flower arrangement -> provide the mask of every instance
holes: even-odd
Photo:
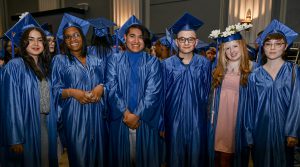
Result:
[[[29,14],[29,12],[25,12],[23,13],[19,16],[19,20],[20,20],[28,14]]]
[[[218,38],[223,37],[227,37],[243,30],[245,30],[250,28],[254,25],[250,24],[244,23],[243,24],[237,23],[238,24],[227,26],[229,27],[226,27],[225,31],[221,32],[219,29],[215,30],[213,30],[209,36],[209,38],[215,39]]]

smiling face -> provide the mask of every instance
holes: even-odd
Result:
[[[33,56],[38,56],[43,52],[44,48],[42,34],[38,31],[34,29],[29,33],[28,38],[28,43],[29,41],[27,48],[26,46],[26,51],[28,55]]]
[[[70,51],[70,52],[74,54],[75,52],[77,53],[82,51],[83,47],[83,39],[78,28],[74,27],[68,27],[64,32],[64,40],[67,47]]]
[[[242,54],[242,50],[239,43],[237,42],[239,41],[234,40],[229,42],[224,43],[224,48],[225,54],[228,60],[232,62],[240,61]]]
[[[52,36],[48,36],[46,37],[48,42],[49,48],[50,53],[54,53],[55,49],[55,38]]]
[[[190,30],[182,30],[184,31],[180,31],[177,35],[176,44],[179,50],[179,55],[180,53],[184,54],[188,54],[193,53],[193,51],[195,48],[198,42],[198,39],[196,37],[196,33],[194,31]]]
[[[138,52],[142,51],[144,49],[145,45],[143,38],[143,35],[142,30],[138,29],[140,28],[131,27],[130,29],[129,27],[128,33],[124,35],[124,40],[125,38],[127,48],[129,51],[137,53]]]

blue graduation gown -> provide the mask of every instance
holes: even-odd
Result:
[[[248,99],[247,92],[247,86],[240,86],[239,91],[239,98],[237,115],[236,119],[235,140],[235,144],[234,165],[236,167],[248,167],[249,157],[249,148],[243,132],[243,123],[242,123],[244,112],[248,112],[244,105],[242,104]],[[209,129],[208,133],[208,137],[209,159],[209,166],[214,167],[215,151],[215,132],[217,125],[219,107],[221,90],[222,85],[218,86],[215,90],[214,88],[215,94],[211,91],[211,95],[214,101],[210,103],[209,112],[208,129]],[[253,62],[252,69],[252,70],[256,69],[258,65],[257,64]]]
[[[159,167],[159,152],[158,148],[159,140],[158,124],[160,113],[158,109],[161,105],[162,79],[160,63],[158,59],[144,52],[143,52],[138,69],[139,78],[137,99],[138,99],[137,107],[132,112],[140,117],[140,125],[137,129],[136,133],[136,167]],[[109,166],[114,167],[116,166],[121,167],[130,167],[130,153],[129,132],[129,128],[122,122],[123,118],[123,113],[128,106],[129,100],[129,84],[131,73],[130,75],[131,70],[126,51],[124,52],[116,53],[108,59],[106,84],[109,90],[109,94],[110,120],[110,144],[109,157],[110,162]]]
[[[289,62],[285,62],[280,69],[274,81],[272,78],[262,66],[258,68],[250,75],[248,87],[249,87],[248,93],[249,99],[245,104],[249,112],[245,113],[245,119],[244,117],[246,135],[248,144],[253,144],[253,154],[254,166],[259,167],[280,167],[293,166],[293,148],[288,148],[286,145],[286,136],[299,137],[300,123],[300,102],[299,104],[300,90],[299,67],[296,68],[295,73],[296,78],[294,82],[292,82],[293,65]]]
[[[88,54],[86,58],[86,66],[82,65],[75,56],[72,61],[65,55],[56,55],[53,60],[52,65],[53,91],[54,89],[55,100],[57,108],[56,109],[58,113],[58,118],[62,124],[62,126],[66,141],[66,145],[68,153],[69,162],[70,166],[79,166],[83,167],[88,166],[107,166],[107,146],[108,139],[106,117],[103,98],[97,103],[82,104],[74,98],[70,98],[62,99],[62,90],[70,88],[90,91],[98,85],[103,83],[103,62],[95,56]]]
[[[6,148],[5,153],[5,166],[15,165],[18,164],[22,166],[38,167],[41,166],[41,155],[40,110],[39,80],[30,68],[25,65],[23,59],[19,58],[15,58],[6,65],[2,74],[1,99],[0,103],[1,109],[1,120],[3,124],[1,139]],[[50,112],[47,117],[48,130],[49,136],[49,166],[58,166],[57,153],[56,114],[54,108],[52,93],[50,91]],[[16,144],[23,144],[24,152],[19,155],[10,152],[9,147]],[[16,158],[22,161],[16,162]],[[50,87],[50,80],[49,85]]]
[[[164,119],[167,150],[167,165],[172,167],[193,166],[207,166],[207,106],[211,83],[211,65],[208,59],[195,53],[189,65],[184,65],[181,61],[178,56],[174,55],[163,62],[165,93]]]

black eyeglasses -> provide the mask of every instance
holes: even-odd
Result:
[[[197,38],[191,37],[187,38],[181,37],[176,39],[180,42],[178,43],[185,43],[187,41],[189,43],[195,43],[196,39]]]
[[[74,39],[78,39],[81,35],[79,33],[75,33],[71,35],[65,35],[64,38],[66,40],[70,40],[74,38]]]

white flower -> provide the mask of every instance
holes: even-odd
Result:
[[[236,31],[239,32],[243,30],[244,30],[244,25],[239,24],[235,24],[237,25],[234,27],[236,27]]]
[[[20,20],[26,16],[28,13],[29,15],[29,12],[26,12],[22,13],[19,17]]]
[[[218,38],[219,37],[221,33],[220,30],[213,30],[209,36],[209,38]]]
[[[225,31],[222,33],[222,37],[227,37],[236,33],[236,32],[232,30],[230,31]]]
[[[213,30],[209,36],[209,38],[212,38],[227,37],[237,33],[238,32],[251,28],[254,25],[245,23],[242,24],[238,23],[234,25],[231,25],[227,27],[226,28],[224,32],[220,32],[220,30]]]

